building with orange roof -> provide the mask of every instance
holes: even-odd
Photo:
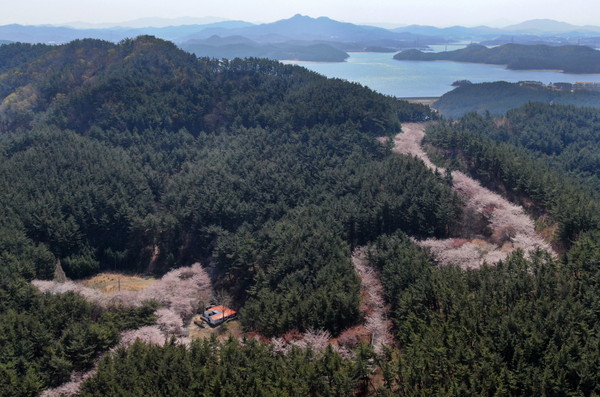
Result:
[[[235,319],[237,316],[237,312],[234,310],[226,307],[222,305],[207,307],[201,316],[201,318],[211,326],[217,326],[225,322]]]

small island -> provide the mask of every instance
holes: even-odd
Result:
[[[506,65],[508,69],[519,70],[558,70],[568,73],[579,74],[600,73],[600,52],[589,47],[572,45],[563,46],[507,44],[491,48],[478,44],[472,44],[463,49],[433,53],[427,53],[413,49],[400,52],[393,57],[397,60],[432,61],[444,60],[450,61],[480,63],[487,64]]]

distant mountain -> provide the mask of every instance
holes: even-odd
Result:
[[[349,56],[347,53],[330,45],[322,43],[296,43],[292,42],[278,43],[258,43],[242,36],[234,36],[222,38],[218,36],[213,36],[205,40],[190,40],[180,45],[182,49],[193,53],[201,57],[207,57],[221,59],[247,58],[250,57],[265,58],[277,60],[293,60],[327,62],[344,62]]]
[[[115,42],[142,35],[151,35],[178,43],[183,43],[193,40],[204,40],[216,35],[222,37],[241,36],[261,44],[288,43],[296,41],[308,44],[326,44],[343,51],[363,51],[377,49],[389,51],[411,48],[424,48],[428,45],[446,43],[443,39],[404,32],[394,32],[378,27],[357,25],[336,21],[326,17],[314,18],[297,14],[291,18],[259,25],[241,21],[223,21],[201,25],[196,24],[158,27],[120,27],[79,29],[61,26],[34,26],[12,25],[0,26],[0,40],[17,41],[31,43],[65,43],[76,39],[93,38]],[[143,19],[130,24],[137,25],[154,24],[158,25],[170,22],[164,19]],[[194,21],[186,19],[177,21]],[[184,44],[188,47],[192,44]]]
[[[509,110],[526,104],[530,102],[538,102],[550,104],[556,103],[600,108],[600,92],[584,91],[557,91],[542,85],[501,82],[462,85],[443,95],[433,106],[444,116],[458,118],[469,112],[489,112],[494,115],[501,115]]]
[[[587,40],[592,36],[600,34],[600,26],[578,26],[562,22],[546,19],[539,19],[508,26],[503,28],[493,28],[485,26],[471,27],[456,26],[444,28],[420,25],[413,25],[396,28],[391,31],[409,33],[441,38],[451,41],[462,41],[483,42],[495,45],[509,43],[518,43],[525,44],[540,43],[554,45],[576,44],[583,41],[588,41],[594,46],[594,41]]]
[[[500,29],[492,28],[486,26],[482,26],[470,28],[461,26],[456,26],[444,28],[440,28],[432,26],[420,25],[412,25],[398,28],[392,30],[393,32],[402,33],[408,33],[428,36],[441,37],[450,40],[461,40],[465,39],[469,40],[474,38],[487,37],[492,37],[500,33]]]
[[[600,33],[600,27],[596,26],[579,26],[553,20],[549,19],[536,19],[523,22],[515,25],[511,25],[502,29],[506,31],[534,34],[557,34],[575,32],[593,32]]]
[[[188,40],[187,37],[195,33],[207,30],[218,29],[225,31],[253,26],[253,24],[242,21],[222,21],[224,22],[219,22],[202,25],[185,25],[156,28],[151,27],[136,29],[137,35],[151,35],[178,43]]]
[[[164,27],[188,25],[205,25],[228,21],[226,18],[214,17],[193,17],[165,18],[156,17],[152,18],[141,18],[127,21],[110,23],[90,23],[77,21],[63,24],[59,26],[69,27],[79,29],[97,29],[121,27],[134,28],[159,27]]]
[[[0,26],[0,39],[18,42],[31,43],[58,44],[84,38],[93,38],[111,41],[119,41],[127,37],[134,37],[136,33],[128,29],[94,29],[82,30],[64,27],[46,26],[28,26],[13,24],[9,25]]]
[[[193,40],[185,41],[186,45],[201,45],[220,46],[236,44],[247,44],[254,45],[259,44],[256,42],[248,38],[241,36],[231,36],[223,37],[216,35],[214,35],[206,39],[200,40]]]
[[[545,36],[526,34],[503,34],[505,35],[500,35],[493,38],[480,41],[479,44],[487,46],[497,46],[507,44],[513,44],[536,45],[540,44],[556,46],[572,44],[572,38],[557,36]],[[594,44],[590,40],[588,44]],[[588,42],[586,39],[583,44]]]
[[[0,26],[0,40],[6,40],[18,42],[35,43],[66,43],[76,39],[91,38],[117,42],[127,38],[131,38],[143,35],[152,35],[164,39],[176,42],[180,42],[182,38],[207,29],[219,29],[223,31],[251,26],[251,23],[240,21],[225,21],[202,25],[187,25],[163,27],[133,28],[76,29],[68,27],[46,26],[26,26],[17,24]]]
[[[336,21],[326,17],[313,18],[298,14],[291,18],[265,24],[224,31],[218,28],[204,30],[186,37],[187,40],[204,39],[214,35],[225,36],[241,36],[249,38],[261,43],[267,43],[284,42],[293,40],[308,41],[321,41],[343,43],[354,46],[358,43],[364,47],[369,46],[376,46],[392,48],[412,48],[417,43],[424,45],[446,42],[440,39],[404,32],[393,32],[386,29],[370,26],[364,26]]]
[[[325,17],[313,18],[298,14],[291,18],[278,21],[230,31],[229,35],[240,35],[251,38],[259,38],[273,35],[283,37],[294,40],[320,40],[343,41],[355,41],[359,40],[370,39],[374,37],[386,39],[394,39],[398,37],[387,29],[371,27],[360,26],[349,23],[339,22]],[[200,34],[205,35],[211,33],[208,31]]]
[[[416,50],[408,50],[394,55],[395,60],[412,60],[429,61],[444,60],[505,65],[510,69],[523,70],[548,69],[561,70],[567,73],[600,73],[600,51],[584,46],[559,46],[507,44],[492,48],[488,48],[482,45],[472,44],[463,49],[436,53],[426,53]]]
[[[454,26],[445,28],[417,25],[406,26],[390,30],[379,27],[341,22],[325,17],[314,18],[298,14],[290,18],[258,25],[243,21],[230,21],[215,17],[198,18],[188,17],[170,19],[166,18],[146,18],[118,23],[96,24],[73,22],[64,26],[36,26],[10,25],[0,26],[0,40],[34,43],[65,43],[76,39],[93,38],[115,42],[143,35],[150,35],[182,44],[192,40],[205,40],[213,36],[226,37],[236,36],[245,37],[257,43],[266,44],[300,42],[304,44],[326,44],[343,51],[395,51],[414,48],[428,50],[430,45],[463,42],[479,42],[488,45],[497,45],[509,43],[562,45],[571,44],[583,44],[595,47],[600,44],[600,27],[588,26],[578,26],[550,20],[534,20],[500,29],[484,26],[472,27]]]
[[[285,59],[336,62],[344,61],[348,56],[347,51],[367,51],[392,52],[407,48],[426,48],[431,44],[445,43],[442,39],[402,32],[392,32],[386,29],[369,26],[362,26],[336,21],[326,17],[314,18],[297,14],[291,18],[270,23],[257,25],[241,21],[224,21],[201,25],[189,25],[135,28],[123,27],[83,29],[76,29],[69,27],[8,25],[0,27],[0,40],[15,41],[30,43],[61,44],[77,39],[90,38],[116,42],[129,38],[145,35],[149,35],[172,41],[181,47],[198,55],[220,58],[251,57],[263,57],[279,60]],[[165,24],[172,21],[163,19],[146,19],[135,21],[132,25],[157,24]],[[177,21],[194,21],[186,19]]]

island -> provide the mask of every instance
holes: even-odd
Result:
[[[577,73],[581,74],[594,73],[600,73],[600,52],[587,46],[568,45],[562,46],[507,44],[491,48],[478,44],[471,44],[465,48],[457,50],[434,53],[427,53],[414,49],[402,51],[393,57],[397,60],[430,61],[440,61],[438,60],[504,65],[509,69],[518,70],[558,70],[568,73]]]

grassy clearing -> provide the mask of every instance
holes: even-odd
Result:
[[[108,294],[113,294],[119,291],[138,291],[146,289],[155,283],[157,279],[149,277],[144,277],[137,275],[128,275],[116,273],[99,273],[93,277],[82,282],[87,287],[94,288]]]

